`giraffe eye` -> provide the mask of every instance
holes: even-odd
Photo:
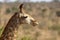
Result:
[[[24,18],[27,18],[29,16],[24,16]]]
[[[23,16],[20,18],[27,18],[29,16]]]

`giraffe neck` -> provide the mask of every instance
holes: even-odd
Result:
[[[19,18],[18,13],[15,13],[10,19],[5,28],[0,38],[0,40],[16,40],[18,30],[19,26]]]

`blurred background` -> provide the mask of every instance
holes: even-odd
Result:
[[[24,8],[25,12],[29,14],[36,19],[39,23],[39,25],[35,27],[31,26],[32,25],[25,24],[21,26],[20,26],[18,35],[17,40],[60,40],[60,0],[0,0],[0,34],[1,36],[2,32],[8,21],[14,13],[18,11],[18,8],[21,3],[24,3]]]

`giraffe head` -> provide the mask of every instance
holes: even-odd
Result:
[[[19,15],[21,24],[27,24],[25,23],[33,25],[34,26],[38,24],[38,22],[32,17],[26,13],[24,13],[23,9],[23,5],[22,3],[19,7],[20,11],[19,9]]]

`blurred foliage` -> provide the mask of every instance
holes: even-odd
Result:
[[[6,10],[7,15],[8,14],[12,11],[8,8]]]
[[[46,9],[42,9],[42,12],[46,12],[48,10]]]
[[[25,7],[25,11],[26,10],[30,12],[31,10],[32,12],[32,8],[31,5],[25,5],[24,9]]]
[[[57,11],[56,13],[57,17],[60,17],[60,11]]]
[[[12,9],[12,12],[15,12],[19,10],[15,7],[10,8]]]
[[[6,12],[7,14],[17,12],[19,10],[15,7],[11,7],[11,9],[9,8],[6,9]]]
[[[56,31],[59,31],[60,29],[60,25],[53,25],[50,27],[48,27],[48,29]]]

